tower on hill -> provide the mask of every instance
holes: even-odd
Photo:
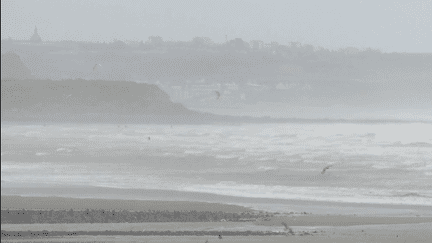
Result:
[[[34,32],[31,38],[30,37],[30,41],[35,42],[42,42],[41,38],[38,34],[36,25],[34,31]]]

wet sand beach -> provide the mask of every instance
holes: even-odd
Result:
[[[327,242],[425,242],[432,237],[430,229],[432,225],[432,217],[426,214],[420,215],[361,215],[315,214],[311,213],[307,214],[280,212],[268,221],[261,220],[249,222],[192,222],[136,223],[74,224],[2,224],[1,229],[7,231],[64,231],[68,232],[79,231],[122,231],[126,232],[161,231],[234,231],[242,232],[248,231],[260,231],[287,232],[282,224],[284,221],[293,231],[295,235],[281,236],[226,236],[221,240],[213,236],[96,236],[49,237],[44,239],[21,239],[20,242],[63,242],[67,241],[78,242],[88,241],[107,242],[205,242],[208,238],[209,242]],[[86,199],[51,197],[29,197],[9,196],[1,195],[2,209],[9,208],[42,209],[78,209],[91,208],[123,210],[170,210],[174,209],[193,210],[203,210],[231,212],[244,212],[252,209],[240,206],[217,203],[174,201],[134,200]],[[14,242],[19,239],[9,239],[3,238],[1,242]],[[28,204],[31,200],[34,204]]]
[[[430,230],[432,223],[426,223],[424,224],[408,224],[386,225],[370,225],[324,228],[324,232],[314,233],[310,235],[305,235],[300,232],[296,235],[284,236],[223,236],[222,240],[215,236],[120,236],[86,236],[58,237],[39,239],[35,238],[29,239],[8,239],[2,238],[2,242],[148,242],[146,243],[155,242],[207,242],[209,243],[214,242],[297,242],[301,243],[328,242],[342,243],[351,242],[381,242],[386,243],[429,242],[432,235]],[[297,231],[296,226],[292,230]]]

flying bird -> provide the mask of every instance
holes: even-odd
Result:
[[[95,64],[94,68],[93,66],[93,71],[96,71],[97,67],[102,65],[98,64]]]
[[[215,91],[215,92],[217,96],[217,99],[218,101],[221,95],[218,91]]]
[[[334,165],[328,165],[330,166],[326,166],[325,169],[324,167],[321,173],[322,174],[324,174],[326,170],[333,166]]]
[[[150,141],[150,137],[148,137],[149,142]]]

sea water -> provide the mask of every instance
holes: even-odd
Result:
[[[78,124],[23,124],[1,123],[1,166],[2,186],[23,183],[74,186],[95,186],[109,188],[164,189],[193,192],[204,192],[230,196],[262,198],[311,200],[316,201],[417,205],[432,206],[432,125],[425,123],[394,123],[372,124],[349,123],[297,124],[189,125]],[[329,169],[322,173],[324,167],[331,165]]]

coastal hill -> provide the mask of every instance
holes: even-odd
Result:
[[[346,120],[333,120],[325,119],[315,120],[291,118],[287,119],[275,119],[268,117],[255,118],[248,116],[237,116],[219,115],[191,110],[179,103],[174,103],[167,94],[156,85],[122,80],[114,81],[98,80],[68,79],[59,81],[38,79],[32,78],[30,71],[22,62],[19,56],[13,53],[2,54],[1,87],[1,121],[20,122],[56,122],[91,123],[95,122],[102,123],[145,123],[178,124],[227,123],[298,122],[353,122]],[[364,122],[384,122],[380,121],[361,121]]]
[[[25,66],[18,55],[12,52],[7,52],[9,53],[2,54],[1,57],[1,79],[25,79],[32,78],[31,72],[30,69]]]
[[[315,120],[290,118],[292,119],[276,119],[268,117],[257,118],[246,116],[238,116],[218,115],[190,110],[179,103],[172,102],[169,96],[156,85],[126,81],[80,80],[82,79],[57,81],[47,80],[28,80],[6,79],[1,81],[1,121],[16,122],[44,122],[87,123],[134,123],[183,124],[231,123],[308,122],[353,122],[348,120],[335,120],[323,119]],[[383,120],[367,120],[359,122],[387,122]]]
[[[173,103],[168,95],[155,85],[149,84],[139,84],[135,82],[123,81],[114,81],[71,79],[58,81],[35,79],[31,79],[30,71],[23,63],[18,55],[14,53],[6,53],[1,56],[1,79],[1,111],[2,121],[62,122],[139,122],[146,121],[161,122],[166,121],[172,124],[177,119],[194,120],[198,116],[205,117],[204,113],[200,113],[189,110],[179,103]]]
[[[225,123],[250,122],[263,122],[271,120],[277,122],[278,120],[267,117],[261,118],[243,117],[217,115],[209,113],[193,111],[186,108],[181,104],[172,102],[169,96],[155,85],[128,81],[81,80],[82,79],[57,81],[47,80],[28,80],[6,79],[1,81],[1,120],[11,122],[33,122],[100,123],[145,123],[180,124]]]

